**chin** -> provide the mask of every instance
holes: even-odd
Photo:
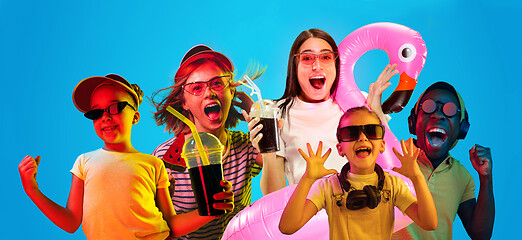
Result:
[[[430,159],[439,159],[444,157],[447,156],[448,153],[449,152],[443,149],[430,149],[426,152],[426,156]]]
[[[311,102],[322,102],[328,100],[329,96],[329,92],[328,94],[322,93],[314,93],[316,94],[311,94],[311,96],[306,96],[306,99]]]

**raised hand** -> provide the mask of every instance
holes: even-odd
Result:
[[[400,160],[401,164],[401,168],[394,167],[392,170],[397,172],[411,179],[413,177],[421,175],[422,177],[422,173],[419,168],[416,160],[419,154],[420,149],[415,146],[412,137],[405,142],[402,138],[401,141],[401,145],[402,151],[405,155],[401,155],[394,147],[393,151],[398,159]]]
[[[299,148],[298,150],[301,155],[305,160],[307,164],[305,173],[302,178],[307,178],[315,180],[327,175],[331,174],[335,174],[338,172],[334,169],[327,169],[324,167],[324,163],[327,159],[331,152],[331,148],[329,148],[327,152],[321,157],[322,151],[322,141],[320,141],[318,145],[317,151],[318,152],[314,153],[309,143],[307,143],[308,153],[309,155],[305,154],[302,149]]]
[[[26,192],[31,190],[35,190],[38,189],[38,185],[36,181],[37,168],[40,162],[40,155],[35,158],[31,156],[27,155],[20,163],[18,168],[20,174],[23,187]]]
[[[220,185],[225,188],[225,191],[214,194],[213,197],[216,200],[224,200],[224,202],[214,203],[213,206],[215,209],[224,210],[228,212],[231,212],[234,208],[234,194],[231,190],[232,186],[230,182],[225,180],[220,180]]]
[[[239,101],[233,100],[232,103],[233,106],[237,106],[238,107],[243,111],[249,112],[254,102],[250,96],[244,92],[240,91],[236,91],[235,93],[235,97],[241,101]],[[239,117],[241,121],[245,121],[249,122],[243,117],[245,117],[244,113],[243,115]]]
[[[492,158],[490,148],[484,147],[480,145],[476,144],[469,150],[470,159],[472,164],[474,168],[480,175],[487,176],[492,174]]]
[[[382,110],[381,103],[382,92],[392,84],[388,81],[399,72],[396,69],[397,64],[389,65],[389,63],[381,73],[378,78],[375,82],[370,84],[369,89],[369,93],[367,99],[367,103],[371,110],[374,111],[384,122],[384,114]]]

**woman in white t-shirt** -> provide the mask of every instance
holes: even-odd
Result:
[[[297,184],[304,173],[307,164],[298,152],[299,148],[306,148],[306,142],[315,147],[322,140],[324,149],[335,148],[337,142],[336,135],[336,129],[343,112],[333,98],[333,94],[337,88],[340,70],[340,62],[337,45],[329,34],[319,29],[310,29],[302,32],[295,40],[292,46],[289,57],[285,91],[282,97],[277,100],[281,113],[281,118],[285,120],[280,134],[280,150],[275,154],[263,154],[264,164],[263,171],[271,171],[267,174],[278,180],[267,186],[261,190],[265,194],[278,190],[286,186],[286,181],[290,184]],[[376,82],[371,84],[368,99],[368,103],[374,111],[382,111],[380,107],[381,101],[380,97],[383,90],[390,85],[389,79],[398,72],[394,66],[388,65],[381,74]],[[346,160],[336,154],[332,154],[324,164],[325,168],[340,171]],[[255,147],[263,135],[257,134],[261,128],[251,129],[259,120],[254,118],[249,124],[252,141]]]

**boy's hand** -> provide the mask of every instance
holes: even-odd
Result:
[[[24,188],[25,191],[38,189],[38,185],[36,181],[37,168],[39,164],[40,160],[40,155],[35,158],[32,157],[28,155],[20,162],[18,169],[19,167],[19,171],[21,178],[22,184]]]
[[[235,97],[241,101],[237,101],[233,100],[231,105],[239,107],[243,111],[249,112],[254,102],[250,96],[244,92],[240,91],[236,91],[235,93]],[[243,116],[239,116],[239,118],[241,121],[245,121],[250,122],[245,118],[245,114],[241,115]]]
[[[231,190],[232,186],[230,182],[225,180],[220,180],[220,185],[225,188],[225,191],[214,194],[213,197],[216,200],[224,200],[224,202],[214,203],[213,206],[215,209],[224,210],[228,212],[231,212],[234,208],[234,194]]]
[[[399,71],[395,69],[398,64],[389,65],[389,63],[381,73],[375,83],[371,83],[369,87],[369,93],[367,99],[367,103],[371,110],[374,112],[382,119],[384,116],[381,105],[381,99],[383,91],[391,85],[389,81],[392,77],[398,73]]]
[[[490,148],[484,147],[480,145],[476,144],[469,151],[470,159],[473,166],[478,173],[483,176],[491,176],[492,172],[492,158]]]
[[[411,179],[416,176],[422,176],[422,173],[419,168],[416,160],[419,153],[420,149],[415,146],[412,137],[405,142],[402,138],[401,141],[401,146],[404,156],[399,153],[394,147],[393,151],[398,159],[400,160],[401,164],[401,168],[394,167],[392,170],[397,172]]]
[[[301,155],[305,160],[307,164],[305,174],[302,176],[315,180],[327,175],[331,174],[335,174],[338,172],[334,169],[325,169],[324,164],[331,152],[331,147],[321,158],[322,148],[322,141],[320,141],[318,145],[317,152],[314,154],[310,144],[307,143],[308,152],[309,156],[304,153],[302,149],[299,148],[298,150]]]
[[[248,113],[244,110],[241,110],[242,114],[246,122],[248,122],[248,128],[250,132],[250,142],[251,140],[253,146],[259,151],[259,142],[263,136],[263,134],[259,133],[264,125],[261,125],[263,124],[255,125],[259,123],[260,119],[256,117],[257,118],[251,118]],[[278,130],[281,130],[284,124],[284,119],[279,119],[278,122]]]

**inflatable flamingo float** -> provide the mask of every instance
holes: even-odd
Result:
[[[338,48],[341,62],[340,76],[337,90],[334,97],[342,109],[346,110],[352,107],[366,105],[366,99],[356,85],[353,74],[354,65],[361,56],[369,50],[378,49],[384,50],[389,56],[390,64],[396,63],[400,74],[400,81],[397,87],[388,99],[382,105],[383,113],[400,112],[407,103],[417,82],[417,78],[425,63],[427,52],[424,42],[418,32],[402,25],[391,23],[374,23],[362,27],[349,34],[340,44]],[[329,238],[328,218],[324,210],[319,211],[312,219],[293,235],[283,235],[278,228],[281,215],[296,185],[291,185],[267,195],[258,200],[237,214],[230,222],[221,239],[311,239],[316,240]],[[392,152],[393,147],[401,151],[400,143],[387,126],[385,133],[386,151],[378,157],[377,162],[380,166],[391,174],[401,177],[413,192],[413,186],[410,180],[390,170],[394,167],[401,165]],[[413,222],[408,217],[403,215],[396,207],[395,214],[395,221],[394,232]]]
[[[385,51],[389,58],[391,64],[396,63],[400,74],[399,84],[389,98],[382,105],[383,113],[399,112],[404,108],[411,96],[417,82],[417,78],[423,67],[426,59],[427,51],[425,44],[419,33],[405,26],[393,23],[374,23],[362,27],[349,34],[340,44],[338,48],[341,65],[338,87],[334,97],[341,108],[345,111],[350,108],[366,104],[366,99],[357,86],[355,82],[353,73],[354,65],[361,56],[368,51],[375,49],[380,49]],[[389,128],[386,126],[385,134],[386,148],[385,152],[379,155],[377,162],[384,170],[390,170],[395,166],[400,166],[400,162],[394,155],[392,149],[394,147],[399,151],[401,151],[400,143]]]

